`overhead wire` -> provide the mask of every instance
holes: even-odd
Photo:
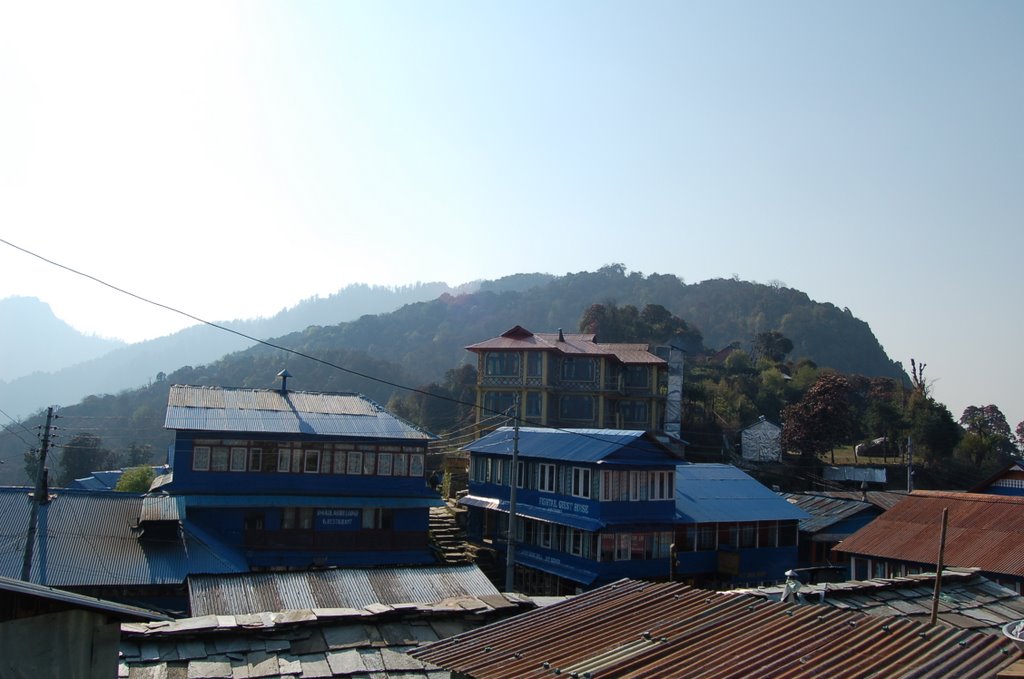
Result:
[[[389,380],[351,369],[301,351],[258,338],[226,326],[202,318],[193,314],[151,299],[108,282],[95,276],[55,261],[0,237],[0,242],[27,255],[68,272],[88,279],[98,284],[147,304],[158,307],[216,329],[236,335],[252,342],[288,353],[345,373],[405,391],[471,408],[494,415],[502,415],[501,411],[422,389],[408,386]],[[592,433],[545,425],[540,425],[546,428],[597,440],[605,443],[610,441]],[[527,421],[517,416],[515,419],[522,423]],[[632,443],[627,443],[624,447],[631,447]]]
[[[12,417],[0,408],[0,413],[9,419],[14,424],[19,426],[32,436],[36,437],[39,436],[20,421]],[[27,441],[17,432],[11,429],[9,424],[3,427],[3,432],[14,436],[20,440],[26,445],[32,447],[30,446],[36,445]]]

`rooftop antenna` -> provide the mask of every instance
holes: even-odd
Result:
[[[282,394],[287,392],[287,380],[291,375],[286,368],[278,373],[277,376],[281,381],[281,386],[280,390]]]

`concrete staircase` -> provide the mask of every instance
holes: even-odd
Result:
[[[475,562],[475,550],[468,542],[465,530],[458,525],[457,514],[466,511],[450,505],[440,507],[431,507],[429,517],[429,529],[432,547],[440,562],[447,565],[470,563]]]

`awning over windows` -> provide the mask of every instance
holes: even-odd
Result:
[[[598,531],[606,525],[604,521],[571,513],[539,508],[529,504],[517,503],[516,515],[542,521],[571,527],[593,532]],[[461,505],[490,509],[506,513],[509,513],[509,502],[504,500],[468,495],[458,500]]]

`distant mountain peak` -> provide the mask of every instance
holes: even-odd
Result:
[[[81,333],[56,316],[49,304],[35,297],[17,296],[0,300],[0,327],[3,331],[0,335],[0,379],[10,380],[37,372],[50,372],[99,357],[124,345],[121,341],[102,338]]]

